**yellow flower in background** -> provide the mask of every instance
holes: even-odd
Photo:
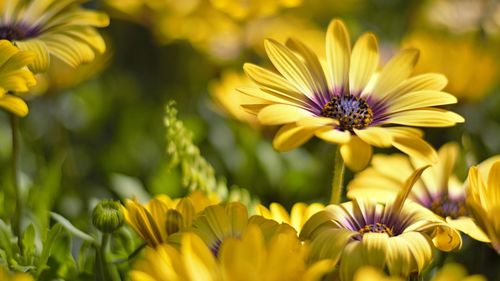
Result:
[[[447,143],[438,150],[438,162],[423,173],[420,180],[416,182],[408,198],[422,205],[445,219],[451,226],[460,230],[477,240],[485,242],[489,240],[482,231],[475,225],[465,205],[466,196],[464,186],[453,173],[460,151],[457,143]],[[417,168],[425,165],[400,154],[388,155],[375,155],[372,160],[372,166],[357,174],[347,187],[348,191],[347,196],[351,198],[370,198],[384,203],[388,198],[396,197],[406,179]]]
[[[135,200],[125,200],[125,205],[123,209],[125,220],[148,245],[154,247],[162,243],[166,243],[169,236],[177,232],[188,229],[191,225],[196,214],[200,212],[207,206],[218,203],[221,200],[211,195],[206,195],[199,191],[195,191],[187,197],[180,199],[172,199],[165,195],[159,195],[144,206]]]
[[[0,3],[1,22],[0,27],[0,39],[7,39],[22,50],[32,50],[36,55],[35,60],[29,66],[35,72],[41,72],[46,71],[50,64],[50,57],[54,56],[73,67],[92,61],[97,53],[103,53],[106,47],[103,39],[95,29],[95,27],[106,27],[109,23],[109,19],[105,14],[80,7],[82,1],[70,0],[66,1],[52,0],[31,0],[25,1],[7,0]]]
[[[464,121],[462,116],[434,106],[456,103],[456,97],[441,91],[448,82],[444,76],[431,73],[410,77],[418,58],[418,51],[414,49],[406,49],[393,58],[378,73],[379,55],[376,37],[370,33],[362,35],[351,52],[348,32],[343,22],[339,20],[333,20],[328,29],[326,43],[326,63],[322,64],[314,52],[300,41],[289,39],[285,46],[273,40],[266,40],[265,45],[269,57],[279,74],[252,64],[245,64],[244,69],[248,76],[258,85],[260,89],[242,89],[241,91],[251,96],[266,100],[266,103],[248,105],[247,108],[255,113],[260,123],[264,125],[283,125],[274,138],[273,145],[278,151],[288,151],[301,145],[314,136],[339,145],[342,156],[347,166],[354,170],[360,170],[368,164],[372,153],[372,146],[383,147],[395,147],[411,156],[431,163],[437,160],[436,153],[430,145],[422,139],[422,133],[418,130],[407,126],[440,127],[452,126]]]
[[[486,161],[478,166],[470,167],[468,178],[467,195],[466,203],[476,223],[487,235],[493,248],[500,254],[500,173],[500,159],[498,156],[493,159],[496,161]]]
[[[36,80],[33,74],[25,67],[34,60],[34,53],[26,51],[21,51],[15,47],[7,40],[0,40],[0,107],[18,116],[26,116],[29,110],[27,104],[20,98],[10,93],[13,92],[17,93],[29,91],[27,90],[36,84]]]
[[[365,266],[356,271],[356,272],[354,276],[353,281],[403,281],[403,279],[394,276],[390,277],[385,275],[383,271],[382,271],[370,266]]]
[[[323,275],[331,269],[332,263],[328,260],[321,261],[308,266],[306,262],[307,249],[297,238],[295,234],[287,231],[274,233],[268,239],[259,227],[252,225],[247,228],[241,237],[228,239],[221,249],[219,257],[214,256],[204,242],[196,235],[190,232],[182,234],[180,250],[170,245],[163,244],[154,249],[150,248],[146,249],[145,258],[135,263],[130,275],[131,281],[172,280],[195,281],[201,280],[212,281],[226,280],[237,281],[255,281],[302,280],[307,281],[320,280]]]
[[[338,205],[328,205],[325,210],[312,216],[305,224],[300,234],[301,240],[311,240],[311,255],[313,260],[332,259],[339,264],[339,273],[341,280],[352,280],[354,274],[359,268],[368,265],[381,269],[387,269],[390,274],[405,278],[412,274],[419,274],[431,263],[435,247],[444,251],[450,251],[461,247],[461,238],[459,232],[449,226],[432,212],[419,204],[406,200],[411,188],[425,168],[420,168],[410,176],[396,198],[383,203],[361,198]]]
[[[216,9],[220,10],[234,18],[238,20],[241,20],[249,18],[264,17],[272,15],[284,8],[289,8],[299,6],[302,2],[302,0],[249,0],[251,1],[243,0],[210,0],[210,2]]]
[[[406,47],[412,47],[420,49],[421,53],[420,59],[415,69],[416,73],[436,72],[443,73],[447,77],[449,82],[445,89],[457,97],[460,102],[471,102],[478,101],[488,93],[496,83],[499,74],[499,70],[497,64],[498,59],[495,55],[495,50],[480,45],[471,38],[463,37],[454,38],[441,35],[432,35],[428,33],[417,32],[405,39],[402,45]]]
[[[256,208],[257,210],[257,214],[262,216],[267,219],[272,219],[279,223],[286,223],[293,227],[297,232],[300,232],[304,224],[311,216],[324,209],[325,205],[318,203],[313,203],[309,205],[301,202],[294,204],[289,214],[284,207],[278,203],[270,203],[269,209],[262,205],[258,205]]]
[[[4,269],[1,265],[0,268],[0,280],[5,281],[33,281],[35,280],[31,275],[23,273],[9,273],[8,270]]]
[[[253,125],[257,125],[257,121],[255,115],[248,112],[240,106],[243,104],[263,102],[261,99],[254,98],[237,91],[236,88],[246,86],[252,86],[251,82],[245,74],[229,70],[222,72],[220,80],[212,81],[209,86],[209,92],[214,102],[218,107],[226,112],[233,118],[239,121]]]

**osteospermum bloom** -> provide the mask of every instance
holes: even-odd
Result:
[[[37,55],[30,67],[34,72],[41,72],[46,70],[50,63],[50,55],[54,56],[74,67],[80,64],[92,61],[97,53],[103,53],[105,49],[105,42],[95,29],[95,27],[106,27],[109,23],[109,19],[105,14],[81,8],[79,4],[83,1],[70,0],[66,1],[52,0],[30,0],[26,1],[6,0],[0,3],[0,39],[7,39],[22,50],[31,50]]]
[[[493,248],[500,254],[500,174],[500,159],[497,157],[495,162],[483,163],[483,168],[474,166],[470,168],[468,177],[467,198],[466,203],[476,223],[487,235]]]
[[[125,205],[123,209],[125,220],[148,245],[154,247],[162,243],[166,243],[170,235],[189,228],[196,214],[209,205],[218,203],[219,199],[210,195],[208,196],[201,192],[197,191],[182,199],[172,199],[165,195],[159,195],[145,205],[140,204],[137,200],[125,200]]]
[[[184,233],[181,238],[180,251],[171,245],[163,244],[154,249],[148,248],[145,254],[145,258],[135,263],[130,275],[131,281],[172,280],[194,281],[201,280],[213,281],[226,280],[236,281],[240,280],[254,281],[266,280],[270,281],[287,280],[303,280],[307,281],[318,280],[331,268],[332,264],[328,259],[308,266],[306,262],[307,253],[306,246],[299,242],[295,234],[287,231],[274,233],[271,237],[267,237],[259,227],[252,225],[247,228],[239,239],[231,238],[222,246],[219,257],[215,257],[205,243],[196,235],[192,233]]]
[[[405,278],[412,274],[420,274],[432,261],[434,247],[447,252],[461,246],[461,239],[458,231],[452,228],[428,209],[417,203],[405,200],[411,188],[422,172],[422,168],[414,172],[408,179],[405,186],[395,199],[389,200],[385,203],[379,203],[370,200],[358,199],[338,205],[330,205],[324,210],[311,217],[304,226],[300,235],[302,239],[311,241],[311,253],[313,261],[328,258],[339,263],[339,273],[341,280],[352,280],[355,272],[363,266],[368,265],[382,269],[387,269],[390,274]]]
[[[290,213],[289,214],[284,207],[278,203],[271,203],[269,208],[259,204],[256,208],[258,214],[262,216],[267,219],[272,219],[279,223],[286,223],[293,227],[297,232],[300,232],[304,224],[311,216],[320,211],[324,209],[324,205],[319,203],[313,203],[309,205],[299,202],[292,206]]]
[[[7,40],[0,40],[0,107],[1,107],[18,116],[25,116],[28,112],[28,106],[22,99],[10,93],[13,92],[19,93],[28,91],[28,88],[33,86],[37,83],[34,76],[26,67],[33,59],[35,54],[25,51],[20,51]]]
[[[444,218],[452,226],[460,230],[477,240],[485,242],[489,240],[483,232],[474,223],[467,210],[465,203],[466,195],[464,186],[453,173],[460,150],[456,143],[447,143],[438,150],[438,162],[424,172],[419,180],[415,184],[408,198],[418,203]],[[375,155],[372,160],[372,165],[356,175],[354,179],[349,183],[347,197],[352,198],[359,198],[368,197],[383,202],[390,198],[394,198],[400,190],[406,179],[414,170],[423,164],[413,160],[401,154],[388,155]]]
[[[246,105],[247,109],[256,114],[260,122],[265,125],[283,125],[274,138],[273,145],[277,150],[286,151],[301,145],[314,136],[340,145],[340,151],[347,166],[354,170],[359,170],[367,165],[372,153],[372,146],[383,147],[394,147],[411,156],[430,162],[435,162],[436,154],[432,147],[422,139],[421,131],[406,126],[441,127],[451,126],[464,121],[462,117],[454,113],[434,106],[457,103],[453,95],[441,91],[448,82],[444,76],[431,73],[410,77],[418,58],[419,52],[415,49],[404,50],[394,57],[379,71],[379,55],[376,37],[370,33],[362,35],[351,50],[348,32],[342,21],[334,19],[329,26],[326,39],[326,63],[322,64],[314,52],[302,42],[292,39],[288,40],[285,46],[273,40],[265,41],[266,52],[279,74],[273,72],[252,64],[245,64],[244,68],[247,74],[258,85],[259,89],[250,88],[240,89],[245,94],[266,100],[265,103]]]

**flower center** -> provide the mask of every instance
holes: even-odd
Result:
[[[19,40],[29,38],[34,36],[38,33],[36,28],[31,29],[26,26],[17,24],[18,25],[10,25],[0,26],[0,39],[5,39],[11,41],[15,40]]]
[[[393,231],[383,223],[377,223],[373,224],[368,224],[363,227],[364,228],[359,229],[359,233],[363,234],[368,233],[385,233],[389,235],[389,236],[393,236]]]
[[[443,217],[449,216],[452,218],[456,218],[467,215],[467,211],[463,200],[458,201],[450,199],[447,195],[444,195],[433,201],[431,205],[431,210],[435,213]]]
[[[343,130],[351,131],[354,129],[362,129],[368,126],[373,120],[373,112],[370,106],[364,99],[350,95],[342,95],[340,96],[335,96],[332,100],[325,104],[321,112],[321,116],[336,119],[339,121],[339,128]]]

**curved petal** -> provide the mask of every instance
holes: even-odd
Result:
[[[353,171],[357,171],[361,170],[367,166],[371,158],[372,152],[372,147],[367,143],[363,141],[357,136],[352,136],[349,142],[341,145],[340,151],[343,159],[344,159],[345,165]]]
[[[427,107],[444,105],[453,104],[457,102],[457,98],[451,94],[439,91],[432,91],[425,90],[421,91],[411,92],[397,97],[393,99],[387,100],[388,106],[387,112],[394,113],[402,111],[415,109]]]
[[[15,44],[19,49],[24,51],[28,50],[34,52],[36,55],[33,61],[29,66],[29,67],[34,73],[43,72],[47,70],[50,63],[50,58],[49,51],[47,45],[43,41],[36,39],[32,39],[24,41],[16,41]]]
[[[366,127],[368,128],[357,130],[359,129],[354,129],[355,134],[365,142],[371,145],[379,147],[390,147],[392,144],[392,134],[386,128],[380,127]]]
[[[303,144],[309,140],[314,134],[311,130],[301,126],[298,126],[293,123],[282,126],[275,136],[273,142],[273,146],[276,150],[281,151],[288,151],[297,147]]]
[[[387,100],[393,98],[415,91],[429,90],[432,91],[441,91],[447,85],[448,81],[444,75],[435,73],[426,73],[411,77],[406,80],[396,87],[396,88],[385,95],[384,100]]]
[[[464,118],[456,113],[442,109],[436,108],[424,108],[422,109],[418,109],[399,112],[390,114],[388,119],[384,123],[398,124],[403,125],[409,126],[426,127],[445,127],[454,126],[456,123],[460,123],[464,122]]]
[[[265,107],[259,112],[257,116],[260,123],[264,125],[278,125],[282,124],[291,123],[304,118],[312,116],[312,114],[308,111],[295,106],[282,104],[274,104]]]
[[[393,141],[392,145],[396,148],[405,153],[411,157],[415,157],[428,164],[433,164],[438,161],[438,157],[436,152],[432,146],[420,138],[398,134],[393,134]]]
[[[326,55],[329,72],[329,77],[330,83],[333,88],[333,92],[337,94],[347,90],[348,82],[351,49],[349,37],[347,29],[342,21],[337,19],[335,19],[330,22],[327,32],[326,41]]]
[[[349,88],[351,94],[356,95],[364,89],[370,79],[377,69],[379,62],[378,46],[376,37],[371,33],[366,33],[361,36],[355,44],[352,52],[349,73]]]
[[[26,102],[20,98],[10,95],[7,94],[2,97],[0,97],[0,107],[2,107],[8,111],[20,117],[23,117],[27,115],[29,111]]]
[[[455,219],[448,217],[447,216],[446,220],[449,225],[455,228],[471,237],[476,240],[487,243],[491,242],[487,235],[483,232],[481,228],[477,226],[472,218],[466,217],[462,217]]]
[[[324,126],[324,127],[317,130],[314,133],[316,136],[326,141],[339,144],[344,144],[348,143],[351,139],[351,135],[349,132],[345,131],[340,131],[335,129],[331,126]]]
[[[306,117],[302,118],[295,123],[299,126],[302,126],[308,128],[316,128],[320,127],[338,125],[338,121],[334,119],[326,117],[319,117],[314,116],[310,117]]]

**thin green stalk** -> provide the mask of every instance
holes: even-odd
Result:
[[[340,147],[338,144],[335,150],[335,158],[333,174],[332,187],[330,203],[333,204],[339,204],[341,199],[343,188],[343,182],[345,166],[344,161],[340,152]]]
[[[103,233],[101,238],[101,242],[97,249],[97,256],[96,265],[98,268],[96,274],[97,272],[98,277],[97,279],[102,281],[106,281],[110,280],[110,277],[107,264],[106,255],[106,249],[109,241],[110,235],[106,233]]]
[[[19,185],[18,168],[19,146],[18,117],[11,113],[10,118],[12,138],[12,153],[11,158],[12,180],[13,184],[14,194],[15,211],[13,221],[13,231],[17,236],[20,249],[22,250],[21,228],[22,206],[21,194]]]

